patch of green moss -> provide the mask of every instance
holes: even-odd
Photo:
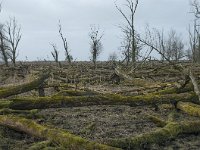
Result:
[[[113,146],[122,148],[123,149],[142,149],[144,145],[150,144],[161,143],[166,142],[164,141],[175,139],[179,134],[188,133],[193,133],[194,131],[192,128],[197,125],[200,125],[200,122],[195,122],[195,124],[191,124],[192,125],[190,129],[192,130],[187,130],[188,125],[190,122],[187,124],[188,123],[180,123],[172,122],[168,122],[167,125],[162,128],[157,129],[154,131],[147,133],[142,134],[131,138],[118,139],[114,140],[110,140],[108,143]],[[199,128],[195,131],[200,132]]]
[[[190,102],[178,102],[177,107],[179,109],[190,115],[195,116],[196,116],[200,117],[200,105],[195,104]]]
[[[73,135],[66,131],[61,130],[47,127],[40,125],[33,121],[28,119],[18,117],[10,116],[2,116],[1,114],[0,119],[0,125],[2,125],[8,127],[17,131],[25,132],[26,133],[33,136],[44,139],[49,140],[58,145],[66,148],[67,149],[75,149],[80,150],[84,149],[93,150],[95,149],[100,150],[116,150],[119,148],[116,148],[101,144],[95,142],[91,142],[87,140],[77,136]]]
[[[96,92],[88,91],[82,91],[68,90],[65,90],[61,91],[51,97],[69,96],[88,96],[97,95],[97,93]]]
[[[10,96],[19,94],[25,92],[27,92],[34,89],[39,87],[44,81],[46,79],[49,77],[49,74],[45,74],[43,75],[39,78],[31,82],[27,83],[21,85],[8,87],[2,90],[0,90],[0,98],[5,98]]]
[[[63,107],[67,107],[71,106],[75,107],[80,106],[103,105],[128,105],[132,106],[145,105],[149,105],[157,103],[158,104],[172,103],[173,104],[177,103],[179,101],[195,101],[199,98],[194,94],[196,93],[183,93],[179,94],[168,94],[166,95],[150,94],[138,96],[125,96],[114,94],[97,95],[93,96],[71,96],[73,97],[65,96],[47,97],[33,98],[29,97],[10,99],[10,102],[5,106],[13,109],[28,110],[33,109],[54,108]]]

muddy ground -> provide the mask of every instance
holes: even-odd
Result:
[[[167,108],[163,105],[153,106],[139,106],[135,107],[119,105],[115,106],[113,105],[109,105],[105,106],[104,105],[100,106],[76,107],[60,108],[42,109],[36,114],[37,118],[31,118],[40,124],[57,128],[60,128],[69,131],[69,132],[82,137],[91,141],[95,141],[101,143],[106,143],[107,140],[112,139],[132,137],[136,135],[149,132],[154,130],[158,128],[153,122],[149,120],[148,115],[152,115],[157,116],[165,120],[171,115],[175,116],[176,121],[200,120],[200,118],[190,116],[178,110],[174,110]],[[37,139],[23,133],[9,129],[5,127],[0,127],[0,149],[5,150],[25,150],[27,149],[36,142],[43,141],[43,139]],[[103,83],[87,84],[87,88],[95,91],[101,93],[116,93],[126,95],[131,95],[133,96],[143,94],[154,91],[153,87],[145,90],[145,87],[141,87],[137,85],[128,85],[124,83],[120,84],[104,83],[108,81],[104,81]],[[200,134],[195,134],[191,135],[181,135],[177,138],[173,140],[165,142],[161,144],[143,145],[143,149],[200,149]],[[2,87],[8,85],[16,83],[16,81],[21,81],[21,79],[14,76],[9,76],[6,81],[2,76],[0,79],[2,79],[1,83]],[[32,91],[18,95],[18,97],[29,96],[34,97],[38,97],[37,89]],[[45,90],[47,96],[51,96],[57,92],[51,87],[46,89]],[[177,76],[170,76],[170,80],[177,81]],[[56,149],[54,145],[50,145],[48,149]],[[158,75],[158,79],[162,79],[163,74]],[[178,79],[182,81],[182,78]],[[153,81],[149,80],[151,82]]]
[[[42,125],[51,126],[58,128],[64,129],[74,134],[90,140],[95,141],[102,143],[106,142],[110,138],[119,138],[132,137],[132,136],[152,131],[158,128],[157,126],[148,119],[147,115],[154,115],[159,116],[164,119],[167,119],[167,116],[172,112],[167,109],[155,111],[155,107],[141,107],[119,106],[92,106],[88,107],[79,107],[48,109],[40,110],[37,115],[41,117],[35,120]],[[1,132],[0,147],[3,150],[9,150],[13,149],[20,150],[27,149],[35,142],[42,141],[42,139],[36,139],[25,134],[8,129],[2,126],[0,129]],[[177,139],[160,144],[147,145],[143,145],[143,149],[199,149],[200,143],[199,144],[200,134],[194,135],[180,135]],[[179,112],[175,112],[176,120],[199,120],[199,118],[190,116],[186,114]]]

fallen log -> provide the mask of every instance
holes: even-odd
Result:
[[[61,91],[52,96],[52,97],[63,96],[88,96],[97,95],[98,93],[97,92],[89,91],[84,91],[70,90],[65,90]]]
[[[150,115],[147,114],[148,118],[155,124],[159,127],[163,127],[167,125],[167,122],[163,120],[158,117]]]
[[[29,135],[39,138],[51,141],[54,143],[59,144],[57,145],[64,147],[62,148],[71,149],[81,150],[83,149],[92,150],[96,149],[97,150],[118,150],[120,149],[109,146],[101,144],[94,142],[89,141],[80,137],[74,135],[66,131],[59,129],[51,128],[43,126],[31,120],[19,117],[9,116],[0,115],[0,125],[13,129],[17,131],[23,132]]]
[[[194,87],[194,91],[198,97],[200,102],[200,90],[196,79],[192,70],[190,70],[189,75],[190,78]]]
[[[178,88],[174,87],[170,88],[166,88],[162,90],[160,90],[156,92],[153,93],[155,94],[173,94],[177,93],[177,94],[186,92],[190,92],[194,90],[193,85],[191,84],[189,84],[183,88]]]
[[[124,149],[141,149],[145,147],[146,145],[151,144],[157,144],[162,143],[166,141],[175,139],[178,135],[182,134],[186,134],[199,133],[200,131],[200,121],[195,121],[193,122],[179,122],[181,123],[175,122],[167,122],[166,126],[162,127],[164,128],[159,128],[154,131],[147,133],[142,134],[134,137],[128,138],[119,139],[113,140],[109,140],[107,144],[112,146],[117,147]]]
[[[173,94],[161,95],[152,95],[152,94],[140,96],[124,96],[113,94],[98,95],[92,96],[75,96],[69,97],[65,96],[51,97],[43,97],[35,98],[27,97],[11,99],[6,101],[5,103],[2,99],[2,101],[0,101],[0,108],[6,108],[22,110],[39,109],[49,108],[70,107],[90,106],[93,105],[119,105],[140,106],[146,105],[163,104],[170,104],[168,103],[175,105],[180,101],[191,102],[198,102],[198,96],[194,95],[196,94],[192,92],[190,93]]]
[[[28,115],[32,114],[33,115],[39,112],[38,111],[37,109],[29,110],[14,110],[6,108],[3,109],[0,109],[0,115],[15,114],[23,114]]]
[[[43,74],[42,76],[37,79],[34,80],[34,81],[20,85],[16,86],[9,87],[5,88],[2,90],[0,90],[0,98],[4,98],[15,95],[27,92],[37,88],[41,86],[39,85],[42,85],[45,80],[49,77],[49,74]]]
[[[44,141],[36,143],[35,143],[32,145],[30,145],[32,146],[27,149],[29,150],[41,150],[46,148],[47,149],[51,143],[50,141]]]
[[[177,108],[186,113],[193,116],[197,116],[200,117],[200,105],[195,104],[190,102],[178,102],[177,104]]]

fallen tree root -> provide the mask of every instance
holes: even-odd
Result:
[[[0,98],[4,98],[15,95],[27,92],[37,88],[40,87],[41,83],[42,85],[43,83],[49,76],[49,74],[45,74],[43,75],[37,79],[29,83],[27,83],[20,85],[16,86],[8,87],[2,90],[0,90]]]
[[[197,116],[200,117],[200,105],[195,104],[190,102],[178,102],[177,104],[177,108],[188,114],[193,116]]]
[[[62,130],[51,128],[50,128],[40,125],[33,121],[28,119],[17,117],[12,116],[8,116],[0,115],[0,125],[13,129],[17,131],[23,132],[30,135],[38,138],[45,139],[51,141],[56,144],[63,147],[63,148],[70,149],[82,150],[83,149],[92,150],[96,149],[97,150],[116,150],[119,148],[116,148],[109,146],[101,144],[95,142],[91,142],[87,140],[69,133],[69,132]]]
[[[166,141],[169,140],[175,139],[178,135],[182,134],[186,134],[199,133],[200,131],[200,121],[195,121],[197,122],[179,122],[181,123],[175,122],[167,122],[166,126],[163,127],[149,133],[142,134],[131,138],[118,139],[109,141],[108,144],[112,146],[117,147],[124,149],[140,149],[145,147],[145,145],[150,144],[158,144]]]
[[[83,96],[61,97],[51,97],[31,98],[32,97],[17,98],[8,100],[4,100],[0,101],[0,108],[6,108],[23,110],[38,109],[50,108],[71,107],[89,106],[94,105],[121,105],[138,106],[160,104],[165,104],[171,103],[175,105],[178,101],[192,102],[196,102],[199,98],[194,94],[196,93],[182,93],[180,94],[156,95],[152,95],[152,94],[148,95],[138,96],[127,96],[115,95],[105,94],[104,96],[100,95],[92,96]]]

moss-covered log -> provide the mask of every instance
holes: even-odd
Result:
[[[69,132],[63,130],[46,127],[39,124],[31,120],[23,118],[11,116],[8,116],[0,115],[0,125],[5,126],[9,128],[13,129],[17,131],[23,132],[32,136],[39,138],[48,140],[61,146],[67,149],[81,150],[85,149],[90,150],[117,150],[117,148],[112,147],[94,142],[91,142],[87,140],[69,133]]]
[[[9,87],[5,88],[2,90],[0,90],[0,98],[4,98],[15,95],[26,92],[30,91],[39,87],[41,86],[39,85],[42,85],[45,80],[49,77],[49,76],[48,72],[47,74],[43,74],[42,76],[37,79],[34,80],[34,81],[20,85],[16,86]]]
[[[37,112],[38,114],[38,110],[37,109],[29,110],[14,110],[6,108],[2,109],[0,109],[0,115],[15,114],[23,114],[27,115],[27,116],[31,114],[32,115],[36,114]]]
[[[200,131],[200,121],[195,121],[197,122],[179,122],[181,123],[173,122],[168,122],[166,126],[163,127],[149,133],[142,134],[131,138],[118,139],[109,141],[108,144],[112,146],[117,147],[124,149],[142,149],[145,145],[150,144],[162,143],[169,140],[175,139],[178,135],[182,134],[186,134],[199,133]]]
[[[50,141],[44,141],[36,143],[35,143],[32,145],[30,145],[32,146],[27,149],[29,150],[41,150],[46,148],[47,149],[51,143]]]
[[[65,90],[61,91],[52,96],[52,97],[63,96],[88,96],[97,95],[98,93],[97,92],[89,91],[84,91],[70,90]]]
[[[177,108],[188,114],[193,116],[197,116],[200,117],[200,105],[195,104],[190,102],[178,102],[177,104]]]
[[[188,84],[186,87],[182,88],[178,88],[174,87],[170,88],[166,88],[162,90],[160,90],[156,92],[153,93],[155,94],[163,94],[161,95],[166,94],[173,94],[178,93],[176,94],[187,92],[193,91],[194,89],[192,84]]]
[[[22,98],[10,99],[10,101],[2,102],[2,105],[0,101],[0,108],[21,109],[27,110],[34,109],[54,108],[63,107],[72,107],[70,106],[77,107],[81,106],[102,105],[120,105],[139,106],[146,105],[171,103],[175,105],[178,101],[187,101],[185,102],[192,101],[198,101],[198,97],[194,94],[196,93],[183,93],[179,94],[158,95],[151,95],[153,94],[141,96],[128,96],[114,95],[106,94],[102,96],[103,95],[87,96],[83,96],[63,97],[48,97],[34,98],[26,97]]]
[[[158,117],[150,115],[147,114],[148,118],[159,127],[164,127],[167,123],[167,122],[163,120]]]

